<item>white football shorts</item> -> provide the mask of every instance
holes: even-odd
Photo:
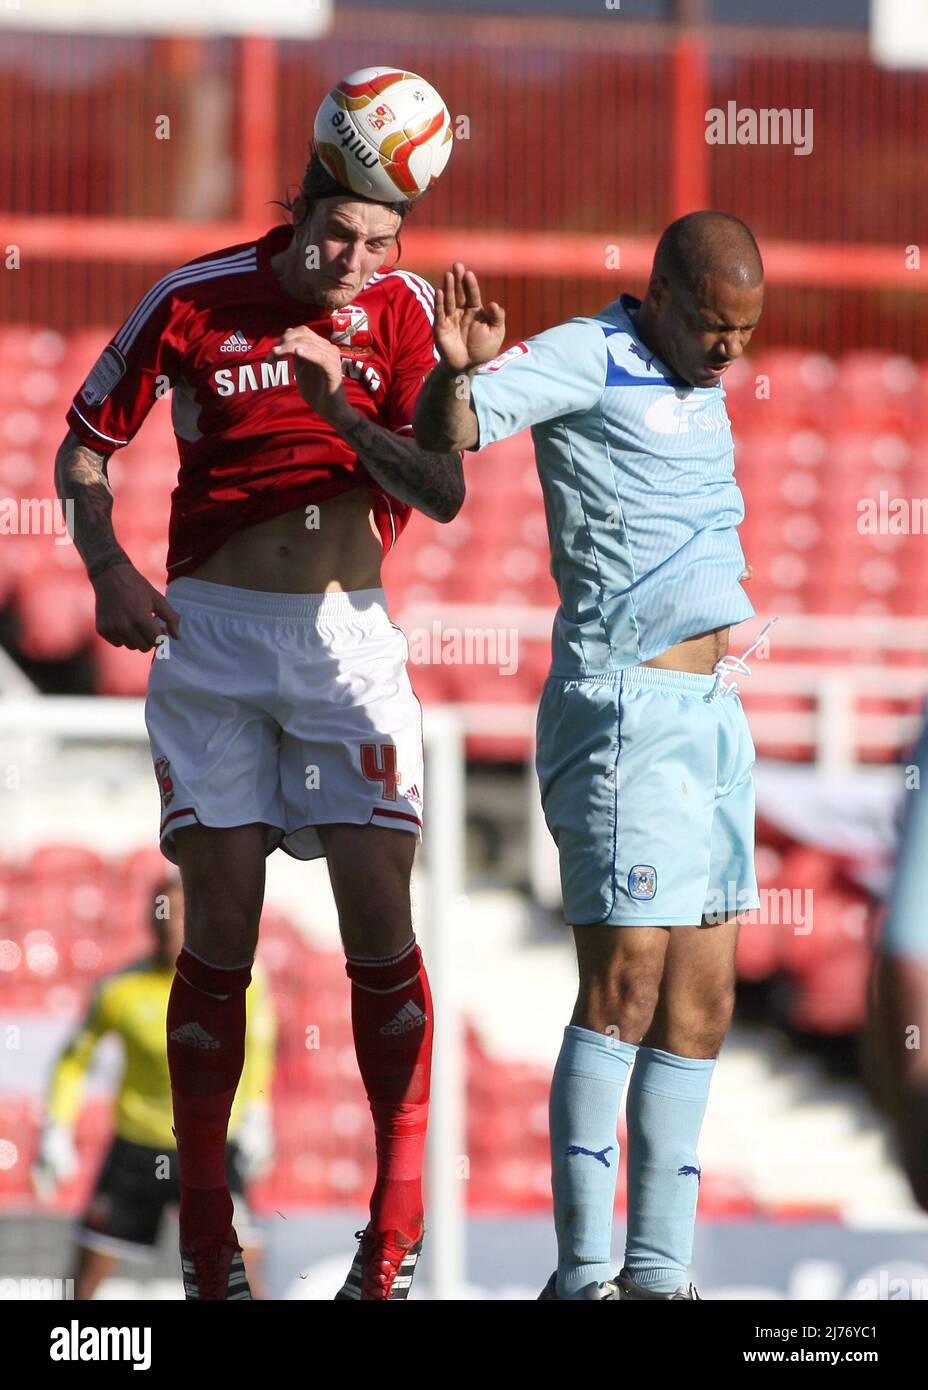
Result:
[[[421,839],[423,774],[421,707],[407,676],[407,639],[388,617],[383,589],[323,594],[279,594],[229,587],[184,576],[168,584],[167,597],[181,615],[180,639],[163,638],[153,656],[145,713],[162,804],[161,849],[175,863],[174,835],[182,826],[232,827],[256,822],[267,825],[267,853],[280,846],[298,859],[315,859],[324,853],[316,827],[333,823],[370,824],[413,832]]]

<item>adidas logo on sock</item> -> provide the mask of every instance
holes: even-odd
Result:
[[[220,1042],[214,1038],[197,1022],[192,1022],[183,1025],[172,1031],[170,1035],[172,1040],[206,1050],[220,1049]]]
[[[244,352],[250,350],[252,346],[242,333],[241,330],[237,330],[224,341],[220,347],[220,352]]]
[[[402,1006],[402,1007],[391,1021],[380,1028],[380,1034],[386,1036],[397,1036],[423,1026],[427,1020],[427,1015],[411,1000]]]

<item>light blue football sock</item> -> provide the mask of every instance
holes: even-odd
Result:
[[[570,1299],[591,1282],[601,1283],[613,1276],[611,1265],[611,1239],[619,1153],[617,1135],[618,1114],[625,1083],[637,1051],[636,1046],[607,1035],[571,1025],[565,1031],[552,1082],[549,1111],[554,1209],[558,1248],[557,1296]]]
[[[691,1261],[700,1175],[696,1147],[708,1100],[709,1087],[717,1059],[692,1059],[642,1045],[638,1050],[626,1104],[628,1163],[627,1176],[628,1212],[625,1266],[639,1284],[653,1291],[669,1293],[686,1284],[688,1267]]]

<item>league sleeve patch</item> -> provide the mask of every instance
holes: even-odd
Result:
[[[490,373],[499,371],[509,363],[528,353],[529,349],[525,342],[520,342],[513,345],[500,355],[479,367],[476,374]]]
[[[628,877],[628,891],[631,898],[641,900],[651,900],[656,896],[657,884],[656,867],[639,863],[630,869]]]
[[[111,345],[105,348],[87,378],[80,392],[82,400],[89,406],[101,405],[126,373],[126,363],[121,353]]]

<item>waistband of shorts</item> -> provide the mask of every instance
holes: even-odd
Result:
[[[187,606],[198,606],[210,611],[255,618],[315,621],[322,618],[333,620],[354,618],[377,614],[386,615],[386,597],[382,588],[326,593],[281,593],[227,586],[185,576],[169,582],[165,592],[169,601],[178,601]]]
[[[631,666],[621,670],[621,684],[623,692],[628,690],[653,688],[705,695],[716,686],[717,678],[715,674],[704,674],[681,671],[673,669],[644,666]]]

